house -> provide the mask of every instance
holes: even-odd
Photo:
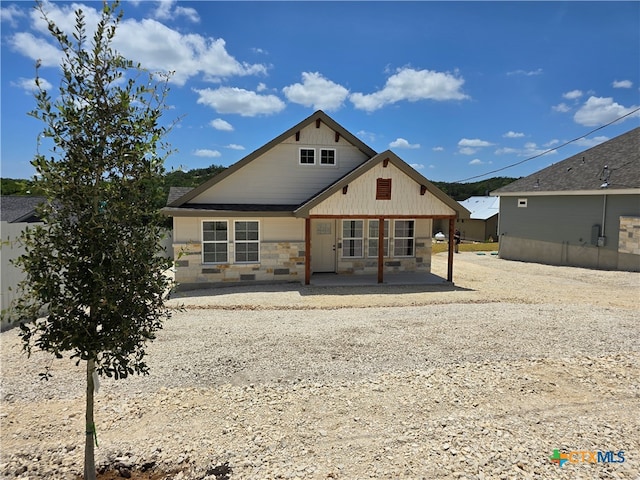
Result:
[[[506,259],[614,270],[640,271],[640,126],[630,131],[514,182],[491,193],[500,197],[499,256]]]
[[[12,261],[24,253],[24,248],[16,241],[21,235],[24,229],[30,225],[40,221],[35,211],[36,207],[44,201],[44,197],[14,196],[0,196],[0,225],[1,239],[0,258],[1,290],[0,305],[2,313],[0,326],[2,330],[10,326],[11,316],[8,311],[15,296],[18,285],[24,278],[24,272],[20,269],[13,265]]]
[[[498,218],[500,201],[499,197],[483,196],[473,196],[463,201],[459,202],[463,207],[470,211],[470,219],[461,218],[456,220],[456,228],[460,230],[462,239],[482,242],[498,240]]]
[[[195,189],[173,188],[163,213],[173,217],[173,243],[176,262],[176,281],[184,288],[194,288],[222,282],[295,281],[310,284],[312,274],[324,272],[343,274],[375,274],[381,283],[386,272],[411,271],[430,272],[432,219],[448,219],[451,230],[456,218],[470,214],[390,150],[378,154],[323,112],[318,111]],[[453,248],[450,244],[448,280],[452,281]]]

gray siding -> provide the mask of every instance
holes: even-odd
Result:
[[[510,236],[554,243],[567,243],[571,245],[591,245],[593,225],[599,225],[602,231],[603,210],[605,219],[604,234],[606,238],[605,250],[618,251],[619,220],[622,215],[640,216],[640,198],[636,195],[606,195],[606,210],[604,206],[604,196],[568,195],[566,196],[534,196],[524,197],[501,196],[499,236]],[[521,208],[517,206],[519,198],[527,198],[527,208]]]

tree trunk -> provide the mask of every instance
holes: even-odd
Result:
[[[87,380],[86,403],[86,436],[85,447],[84,470],[84,480],[96,480],[95,456],[94,445],[95,434],[94,413],[94,386],[93,375],[95,368],[95,359],[87,360]]]

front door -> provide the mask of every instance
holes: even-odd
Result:
[[[311,236],[311,268],[313,273],[332,272],[336,272],[336,243],[335,220],[331,219],[317,219],[312,221]]]

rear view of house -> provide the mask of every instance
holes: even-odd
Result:
[[[499,226],[501,258],[559,265],[567,265],[602,269],[640,271],[640,131],[639,127],[503,187],[491,193],[500,197],[500,213]]]
[[[164,214],[173,217],[176,279],[185,289],[221,282],[298,281],[309,284],[313,273],[328,272],[343,274],[377,273],[380,283],[385,272],[406,271],[430,271],[432,221],[437,218],[450,220],[451,229],[457,216],[470,214],[391,151],[377,153],[320,110],[195,189],[172,189]]]

